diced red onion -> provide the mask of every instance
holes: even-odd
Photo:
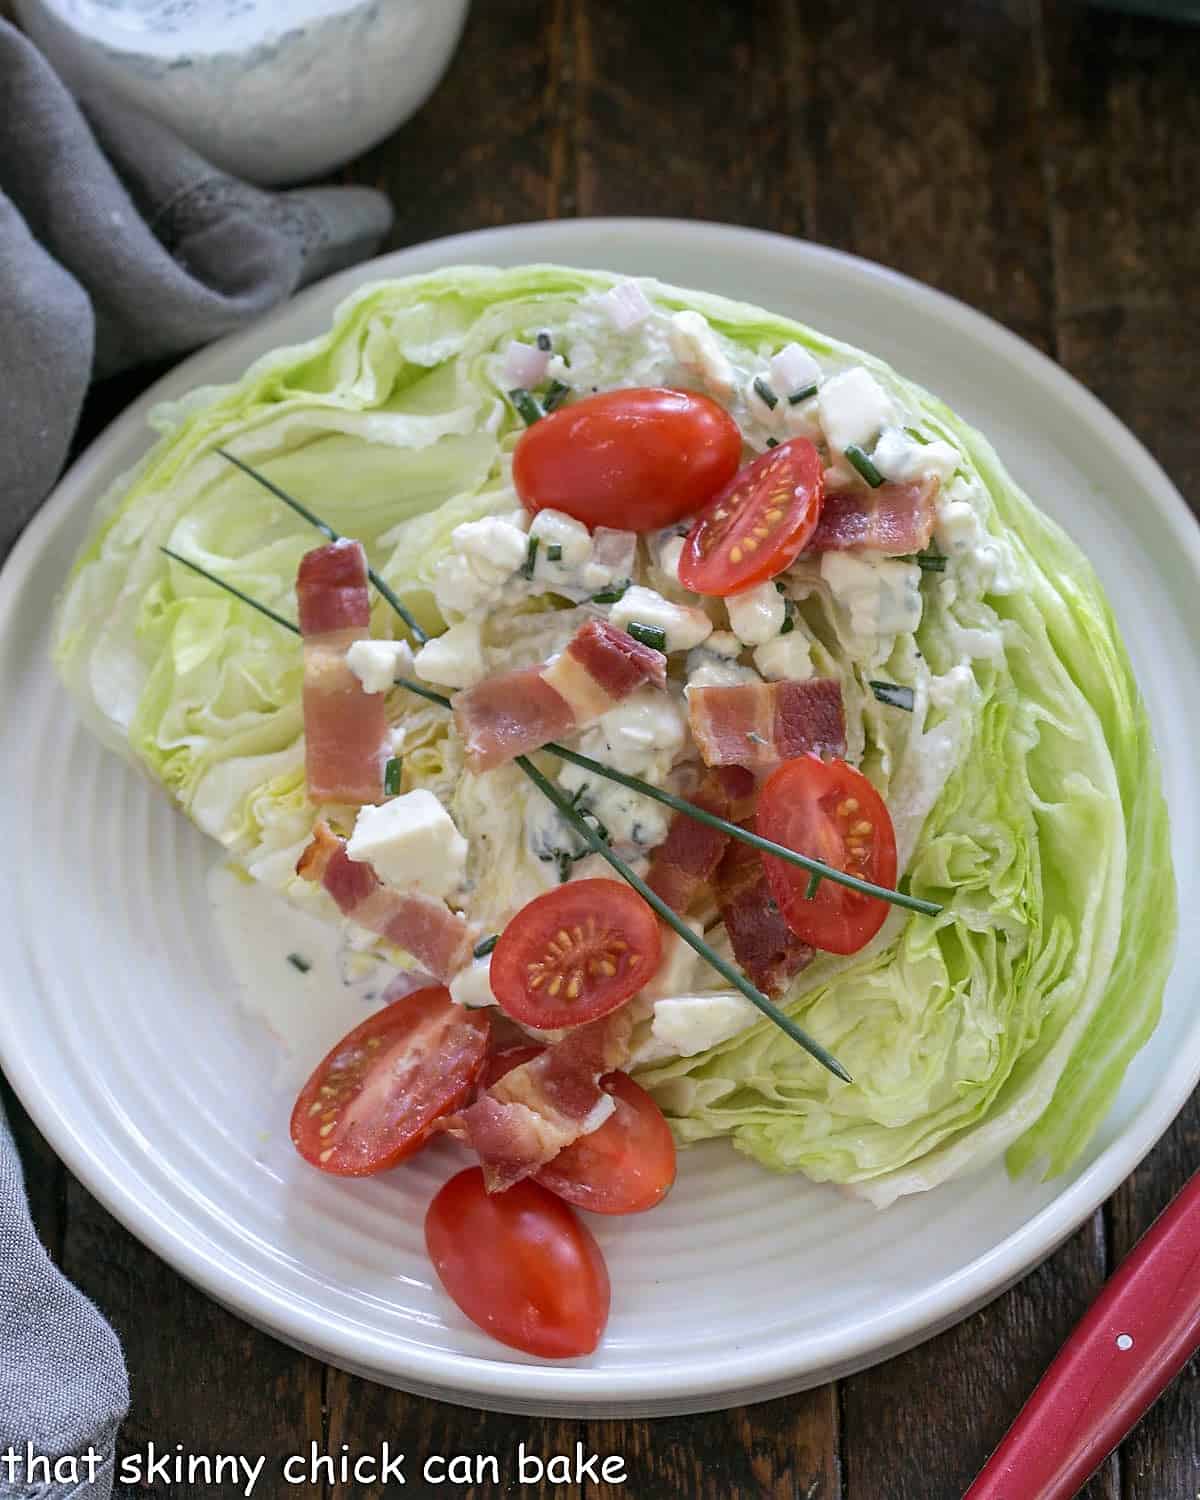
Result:
[[[598,300],[618,332],[626,332],[639,324],[649,316],[653,309],[638,283],[632,280],[619,282]]]
[[[545,380],[552,353],[515,340],[508,345],[504,360],[503,379],[508,388],[534,389]]]

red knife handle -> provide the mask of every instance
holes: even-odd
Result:
[[[1161,1215],[1116,1270],[1060,1352],[963,1500],[1069,1500],[1144,1414],[1200,1345],[1200,1173],[1196,1174]]]

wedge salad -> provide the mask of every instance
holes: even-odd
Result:
[[[321,338],[265,356],[232,386],[205,388],[154,413],[159,442],[104,498],[56,614],[55,660],[85,720],[106,742],[149,772],[237,866],[402,972],[377,1011],[346,1015],[348,1034],[315,1069],[292,1112],[292,1142],[314,1168],[352,1178],[395,1168],[436,1137],[457,1139],[477,1159],[436,1194],[425,1225],[432,1264],[462,1312],[502,1342],[547,1359],[590,1353],[603,1335],[610,1293],[601,1251],[577,1211],[634,1214],[659,1205],[675,1179],[676,1145],[722,1136],[764,1166],[842,1185],[881,1206],[1007,1155],[1011,1171],[1061,1172],[1081,1152],[1157,1018],[1176,925],[1166,815],[1147,716],[1104,594],[1081,550],[1017,488],[984,438],[880,360],[764,310],[649,280],[540,265],[505,270],[463,267],[362,288]]]

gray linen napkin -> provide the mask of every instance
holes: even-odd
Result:
[[[392,214],[386,199],[369,189],[330,187],[270,194],[221,174],[155,122],[103,100],[84,100],[87,118],[40,53],[13,27],[0,19],[0,415],[5,443],[0,468],[0,548],[10,541],[48,491],[63,464],[89,378],[190,350],[241,326],[305,284],[373,253],[390,228]]]
[[[41,55],[11,25],[0,24],[0,558],[51,487],[66,457],[89,380],[135,364],[180,354],[239,327],[298,288],[373,252],[391,227],[391,208],[378,193],[352,187],[269,194],[220,174],[153,121],[93,100],[80,109]],[[115,1436],[129,1400],[119,1342],[96,1308],[62,1277],[44,1251],[30,1221],[17,1155],[0,1106],[0,1496],[35,1500],[109,1500]],[[46,1483],[43,1469],[25,1470],[28,1443],[41,1458],[78,1457],[83,1483]],[[101,1458],[93,1481],[81,1462],[91,1450]]]

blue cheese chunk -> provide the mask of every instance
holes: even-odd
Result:
[[[763,583],[726,597],[725,601],[732,633],[745,645],[761,645],[778,635],[786,619],[786,602],[771,579]]]
[[[880,640],[915,631],[921,620],[920,567],[916,564],[866,551],[825,552],[821,558],[821,575],[836,601],[848,615],[852,633],[860,642],[870,645]]]
[[[436,899],[445,899],[460,888],[465,877],[468,844],[437,797],[427,789],[417,789],[378,805],[366,805],[360,809],[346,849],[349,859],[369,864],[382,882],[399,890],[418,890]]]
[[[623,597],[612,606],[610,621],[616,628],[625,629],[635,623],[663,630],[667,653],[689,650],[698,645],[713,632],[712,622],[703,610],[693,606],[674,603],[655,591],[636,584],[625,591]]]
[[[850,445],[870,449],[883,428],[896,422],[896,413],[891,399],[870,373],[862,366],[856,366],[824,381],[820,388],[817,399],[821,426],[831,449],[843,454]]]
[[[406,642],[370,639],[353,642],[346,652],[347,663],[367,694],[375,694],[389,691],[397,677],[413,670],[414,662],[412,651]]]
[[[732,365],[721,348],[716,335],[704,316],[692,310],[676,312],[672,317],[669,336],[671,349],[678,362],[704,386],[714,394],[727,401],[732,398],[736,385],[736,378]]]
[[[473,686],[488,674],[482,643],[481,628],[478,622],[464,621],[452,626],[440,636],[432,638],[421,647],[414,660],[414,671],[425,681],[457,689]]]

